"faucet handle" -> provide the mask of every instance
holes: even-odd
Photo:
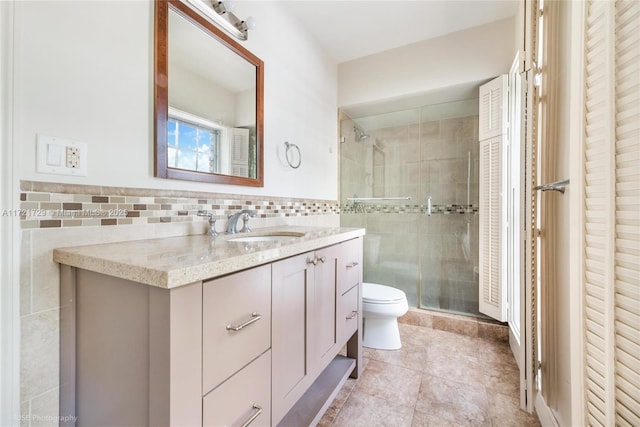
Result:
[[[249,222],[250,216],[254,216],[256,215],[254,210],[253,215],[249,212],[246,212],[242,214],[243,226],[241,230],[239,232],[243,233],[247,233],[251,232],[251,230],[249,226]]]
[[[218,236],[218,233],[215,226],[217,218],[211,213],[209,213],[205,211],[198,211],[197,215],[200,216],[208,217],[209,223],[209,228],[208,235],[214,237]]]

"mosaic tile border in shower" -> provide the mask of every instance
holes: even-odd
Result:
[[[376,204],[352,203],[341,205],[341,214],[348,214],[369,213],[414,214],[425,214],[429,211],[427,205],[410,205],[406,204],[402,205]],[[431,210],[431,214],[442,214],[446,215],[453,214],[474,214],[478,213],[478,206],[472,204],[468,205],[453,204],[449,205],[432,205]]]
[[[100,226],[185,222],[205,219],[197,215],[198,211],[206,210],[221,219],[228,215],[243,209],[256,210],[258,218],[267,218],[339,214],[340,209],[337,201],[324,200],[241,195],[171,190],[90,186],[71,184],[61,184],[30,181],[21,181],[20,207],[18,211],[3,211],[2,215],[20,216],[22,229]]]

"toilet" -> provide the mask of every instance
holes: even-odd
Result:
[[[401,343],[397,319],[408,311],[408,304],[406,295],[402,290],[388,286],[372,283],[363,283],[363,317],[364,321],[363,334],[363,346],[374,349],[389,350],[401,349]]]

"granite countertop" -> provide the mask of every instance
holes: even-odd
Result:
[[[361,228],[335,228],[287,226],[256,229],[248,234],[222,235],[215,238],[207,235],[195,235],[101,244],[55,249],[53,253],[53,260],[59,263],[145,284],[169,289],[199,281],[209,279],[303,253],[365,235],[365,230]],[[292,237],[274,241],[232,241],[232,239],[254,236],[276,235],[288,233]]]

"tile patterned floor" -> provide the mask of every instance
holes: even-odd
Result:
[[[365,349],[365,369],[359,380],[349,379],[319,423],[319,427],[428,427],[475,426],[501,427],[540,426],[536,416],[519,410],[518,370],[507,343],[487,340],[420,326],[400,324],[403,348],[396,351],[388,351]]]

